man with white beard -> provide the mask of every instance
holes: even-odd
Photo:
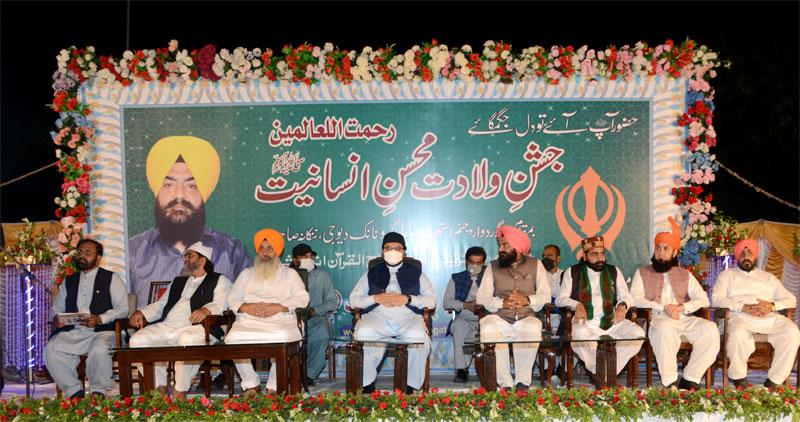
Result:
[[[404,237],[395,231],[385,234],[382,243],[382,261],[371,267],[359,280],[350,295],[350,306],[361,309],[361,317],[355,328],[353,340],[379,340],[394,337],[401,341],[418,342],[423,345],[413,345],[408,348],[408,374],[406,391],[409,395],[416,389],[421,388],[425,377],[425,360],[430,351],[430,339],[423,316],[423,308],[434,309],[438,306],[438,298],[430,281],[420,268],[404,262],[406,247]],[[365,345],[363,363],[363,393],[370,393],[374,391],[377,374],[377,368],[385,352],[385,347],[381,346]]]
[[[228,298],[230,309],[236,312],[236,321],[225,339],[226,344],[270,342],[290,342],[302,340],[302,336],[297,327],[295,309],[308,306],[309,296],[298,273],[280,263],[280,256],[284,248],[284,240],[281,234],[275,230],[267,228],[260,231],[254,236],[254,245],[257,251],[257,256],[253,267],[245,269],[235,281]],[[258,374],[254,369],[250,360],[234,360],[242,381],[242,388],[246,394],[260,393],[260,382]],[[277,371],[271,369],[267,385],[267,393],[273,393],[277,387]],[[270,359],[274,366],[276,359]]]
[[[140,327],[144,321],[153,321],[133,335],[130,340],[130,347],[146,347],[176,345],[199,345],[205,342],[204,328],[201,324],[207,315],[222,313],[226,307],[226,297],[231,287],[231,283],[224,275],[214,272],[214,266],[211,260],[214,251],[210,248],[198,242],[189,247],[184,255],[184,268],[172,282],[158,301],[136,311],[128,320],[133,327]],[[192,381],[200,366],[200,362],[190,362],[176,361],[175,366],[175,375],[174,398],[185,398]],[[154,363],[157,390],[164,396],[168,395],[168,385],[166,371],[166,362]],[[211,342],[215,343],[222,338],[223,333],[219,327],[211,327]]]

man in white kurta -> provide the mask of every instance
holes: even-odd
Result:
[[[77,246],[75,257],[79,272],[67,277],[60,289],[51,308],[51,315],[54,315],[53,326],[58,329],[50,338],[44,350],[44,357],[47,369],[62,392],[69,397],[85,397],[83,382],[78,379],[77,368],[81,355],[87,354],[86,373],[90,382],[91,394],[105,395],[112,382],[112,360],[109,348],[115,346],[115,333],[113,329],[113,321],[128,315],[128,304],[125,284],[117,274],[99,267],[103,252],[102,244],[91,239],[84,239]],[[73,325],[67,325],[57,317],[64,313],[80,313],[89,315],[83,322]]]
[[[649,330],[649,340],[655,356],[662,384],[688,390],[699,390],[703,374],[716,360],[720,345],[717,326],[712,321],[692,316],[694,312],[709,305],[708,296],[691,272],[678,267],[677,255],[680,245],[680,228],[671,216],[672,232],[659,232],[655,238],[655,248],[651,265],[637,269],[632,280],[631,293],[636,307],[652,309],[652,317]],[[678,379],[677,356],[681,343],[682,335],[693,345],[689,361],[685,366],[679,383]]]
[[[302,337],[297,325],[295,309],[306,307],[309,302],[309,296],[297,271],[280,264],[280,255],[284,248],[284,239],[280,233],[272,229],[265,229],[256,234],[254,241],[257,251],[254,267],[245,269],[235,281],[228,297],[229,308],[236,313],[236,320],[225,339],[227,344],[286,342],[301,341]],[[247,394],[260,392],[260,379],[250,360],[234,360],[236,367],[242,380],[242,388]],[[277,373],[274,369],[275,359],[271,359],[274,368],[268,374],[267,393],[275,392],[277,386]]]
[[[747,359],[755,349],[754,333],[767,334],[767,339],[774,349],[774,354],[764,386],[775,387],[783,383],[790,374],[800,343],[800,331],[795,323],[776,311],[796,307],[796,299],[774,275],[757,268],[758,244],[754,239],[744,239],[735,244],[735,255],[738,261],[738,267],[726,269],[718,275],[713,288],[712,301],[713,306],[728,308],[730,312],[728,332],[728,340],[726,345],[729,362],[728,375],[736,387],[747,387]]]
[[[484,316],[480,322],[480,341],[535,340],[531,343],[517,343],[513,345],[515,365],[515,377],[511,377],[509,344],[497,344],[495,349],[497,382],[500,387],[510,388],[515,387],[519,390],[527,390],[531,384],[532,371],[542,332],[542,323],[536,316],[536,312],[542,309],[551,300],[548,280],[544,267],[538,260],[527,255],[530,251],[530,239],[526,233],[514,227],[508,226],[497,227],[497,239],[499,251],[499,259],[492,261],[487,267],[484,278],[477,295],[477,303],[483,306],[491,315]]]
[[[353,340],[380,340],[394,338],[402,341],[423,343],[408,346],[407,394],[423,386],[425,375],[426,359],[430,351],[430,339],[422,313],[423,308],[434,309],[438,306],[438,299],[432,284],[424,273],[418,268],[404,261],[406,248],[404,237],[394,232],[385,234],[382,245],[383,260],[376,263],[361,277],[352,291],[349,299],[351,307],[362,309],[360,319],[354,329]],[[377,368],[385,352],[384,346],[365,343],[363,365],[363,393],[370,393],[375,390],[375,382],[377,375]]]
[[[225,276],[215,272],[212,260],[213,250],[198,242],[189,247],[184,255],[184,269],[157,301],[135,312],[130,319],[130,324],[135,327],[140,327],[144,320],[154,322],[137,331],[130,339],[130,347],[151,347],[175,345],[187,346],[205,344],[205,333],[201,322],[209,315],[222,313],[226,307],[226,297],[231,287],[231,283]],[[201,362],[197,361],[188,362],[178,361],[175,364],[175,377],[174,398],[185,398]],[[165,362],[154,364],[156,387],[165,396],[168,392],[168,385]],[[211,332],[210,340],[213,344],[220,340],[221,332]],[[180,292],[172,290],[181,288]]]
[[[453,340],[454,366],[456,370],[456,375],[453,382],[464,383],[468,381],[469,364],[473,350],[465,351],[465,340],[475,338],[478,332],[478,311],[480,307],[476,301],[477,292],[482,280],[484,266],[486,258],[486,252],[482,247],[473,246],[468,249],[465,255],[466,270],[458,273],[452,274],[444,293],[443,300],[443,308],[448,311],[455,311],[456,315],[450,326]]]
[[[595,339],[602,335],[606,335],[616,338],[644,338],[645,333],[642,328],[625,318],[628,307],[633,301],[621,271],[616,267],[606,264],[604,241],[601,235],[581,240],[583,255],[579,263],[565,271],[556,305],[560,307],[569,307],[574,311],[571,334],[573,339]],[[596,356],[597,344],[594,340],[584,342],[573,342],[570,346],[589,372],[596,374]],[[616,369],[619,374],[627,363],[641,348],[643,340],[619,341],[616,346],[617,354]],[[611,296],[604,300],[605,292],[610,292]]]

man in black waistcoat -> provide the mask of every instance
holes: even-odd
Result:
[[[62,392],[70,398],[81,398],[85,396],[83,382],[77,378],[77,368],[81,355],[87,355],[86,364],[86,373],[89,380],[92,394],[103,396],[111,386],[112,362],[109,348],[115,346],[114,320],[126,316],[128,312],[127,294],[125,284],[117,274],[99,267],[103,253],[103,245],[95,240],[84,239],[78,243],[75,255],[75,263],[79,271],[68,276],[61,287],[51,309],[55,331],[45,347],[44,358],[48,371]],[[66,317],[60,319],[58,314],[81,314],[81,321],[76,324],[67,324]]]
[[[153,322],[141,329],[131,337],[130,347],[146,347],[176,345],[193,345],[204,344],[205,340],[204,328],[201,324],[208,314],[221,314],[227,307],[226,298],[232,284],[224,275],[214,272],[214,266],[211,260],[213,252],[212,248],[197,242],[189,247],[184,255],[184,268],[157,302],[151,304],[135,312],[130,319],[131,326],[141,327],[146,320]],[[187,362],[177,361],[175,365],[175,375],[174,398],[185,398],[201,362]],[[166,373],[166,363],[154,363],[156,386],[162,395],[168,395],[168,385]],[[224,333],[217,326],[211,328],[212,342],[220,341]]]

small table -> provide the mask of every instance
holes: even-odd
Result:
[[[393,345],[395,350],[394,373],[394,388],[404,392],[407,384],[408,358],[408,352],[407,350],[409,345],[423,345],[423,342],[414,342],[402,341],[392,338],[377,340],[356,340],[350,337],[334,337],[333,341],[347,342],[346,369],[346,392],[352,394],[358,393],[363,385],[363,348],[365,343],[371,346],[388,345]]]
[[[522,344],[539,343],[541,347],[560,343],[564,345],[566,351],[565,358],[567,362],[572,362],[572,349],[568,346],[573,342],[597,342],[596,359],[596,388],[601,389],[607,386],[612,388],[618,386],[616,364],[616,341],[641,341],[646,337],[634,337],[616,338],[605,335],[599,337],[575,339],[568,335],[557,336],[545,331],[540,337],[532,338],[520,338],[512,340],[481,340],[479,336],[470,340],[466,340],[465,344],[477,345],[476,357],[482,361],[483,371],[481,379],[483,387],[489,391],[497,390],[496,371],[496,362],[495,349],[497,344]],[[567,388],[573,388],[572,375],[573,365],[566,364],[567,378]],[[552,374],[552,367],[547,375],[547,384]]]
[[[153,377],[153,362],[218,360],[235,359],[276,359],[277,391],[294,394],[300,391],[301,362],[300,345],[299,340],[294,342],[235,344],[218,343],[214,345],[171,346],[130,348],[131,347],[110,348],[117,355],[119,372],[120,396],[129,398],[132,394],[131,363],[143,363],[143,387],[146,392],[155,388]]]

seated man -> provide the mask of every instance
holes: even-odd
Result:
[[[86,365],[86,372],[90,382],[91,394],[104,396],[111,386],[112,368],[112,359],[108,348],[116,346],[113,320],[127,316],[128,306],[126,287],[118,275],[99,266],[103,255],[103,245],[95,240],[83,239],[78,243],[75,255],[78,272],[68,276],[59,290],[51,309],[55,331],[45,347],[44,358],[47,369],[62,392],[70,398],[84,398],[83,382],[77,378],[77,369],[81,355],[87,354]],[[63,313],[80,313],[89,315],[86,319],[75,325],[68,325],[59,319],[58,315]]]
[[[295,309],[307,306],[309,302],[309,296],[297,271],[280,264],[280,255],[284,248],[284,239],[280,233],[272,229],[263,229],[255,235],[254,240],[257,256],[253,267],[245,269],[236,280],[228,297],[229,308],[236,313],[236,320],[225,339],[227,344],[270,342],[291,342],[303,340],[297,325]],[[242,388],[247,395],[260,392],[260,377],[249,360],[234,360],[242,381]],[[275,359],[271,359],[273,367],[269,374],[266,392],[271,393],[277,389],[277,372],[274,368]]]
[[[308,384],[312,385],[314,380],[318,377],[325,365],[325,354],[330,338],[330,333],[328,329],[328,311],[336,311],[338,302],[331,278],[327,271],[321,268],[317,268],[313,258],[316,254],[309,245],[302,243],[292,249],[292,268],[307,272],[307,290],[310,296],[309,304],[307,309],[308,315],[306,328],[308,341],[306,375]],[[333,367],[328,370],[335,370]]]
[[[768,341],[774,348],[774,354],[764,387],[775,387],[783,383],[790,374],[800,342],[800,331],[794,322],[774,311],[796,307],[796,297],[788,291],[776,277],[756,267],[759,248],[757,241],[753,239],[742,239],[734,246],[735,256],[738,261],[738,268],[728,268],[719,274],[713,287],[712,302],[714,306],[728,308],[731,313],[728,330],[727,353],[729,360],[728,376],[736,387],[747,387],[747,359],[755,350],[754,333],[766,334]]]
[[[474,338],[478,331],[478,311],[480,307],[476,302],[476,295],[481,283],[486,256],[485,249],[474,245],[466,251],[465,258],[466,270],[458,273],[452,274],[445,291],[443,301],[444,308],[449,311],[454,310],[457,314],[450,327],[452,333],[454,346],[453,350],[456,375],[453,382],[464,383],[468,381],[469,364],[473,352],[465,352],[464,343],[466,339]]]
[[[717,326],[714,322],[690,315],[697,310],[709,306],[708,296],[692,274],[688,271],[679,267],[677,256],[680,245],[680,229],[671,216],[672,233],[660,231],[655,238],[655,249],[651,265],[637,269],[634,275],[631,290],[635,306],[652,309],[653,313],[649,331],[649,339],[657,362],[662,384],[666,386],[689,390],[700,390],[699,383],[705,371],[716,359],[720,345]],[[684,368],[682,378],[678,382],[677,357],[681,342],[682,335],[693,345],[689,361]]]
[[[502,226],[497,228],[497,239],[499,251],[499,259],[492,261],[485,271],[483,281],[477,293],[477,303],[493,314],[485,316],[480,322],[481,340],[486,341],[494,340],[541,339],[542,324],[535,313],[551,300],[548,279],[544,267],[538,260],[527,255],[530,251],[531,240],[525,232],[510,226]],[[515,387],[519,390],[527,390],[531,384],[532,371],[539,343],[515,343],[514,347],[515,369],[515,379],[511,379],[509,349],[507,344],[497,344],[496,349],[496,369],[498,386],[508,388]]]
[[[360,319],[354,329],[353,340],[378,340],[395,337],[401,341],[422,342],[423,346],[415,345],[408,347],[408,374],[406,391],[409,395],[422,386],[425,376],[426,359],[430,351],[430,339],[423,316],[423,308],[435,309],[438,303],[438,298],[430,281],[420,268],[404,263],[406,248],[404,237],[395,231],[385,234],[382,243],[383,261],[372,267],[361,277],[352,291],[349,300],[352,307],[362,309]],[[375,391],[377,368],[383,357],[386,348],[373,345],[365,345],[363,363],[363,394]]]
[[[133,327],[141,327],[144,321],[153,321],[133,335],[130,340],[130,347],[145,347],[179,345],[199,345],[205,343],[205,331],[201,324],[208,314],[220,314],[226,309],[226,297],[231,287],[231,283],[225,276],[215,272],[212,260],[213,250],[199,242],[189,247],[184,255],[184,268],[172,282],[159,300],[135,312],[128,320]],[[201,362],[190,362],[176,361],[175,366],[175,375],[174,398],[185,398]],[[165,362],[154,363],[156,388],[163,395],[168,395],[168,385]],[[217,326],[211,328],[211,342],[217,342],[223,337],[223,331]]]
[[[561,260],[560,249],[557,245],[549,244],[543,249],[541,262],[547,272],[550,289],[551,299],[551,303],[554,303],[560,291],[561,279],[563,272],[559,267]],[[556,310],[551,315],[551,331],[554,335],[558,330],[561,319]],[[538,313],[537,316],[543,317],[543,312]]]
[[[568,307],[574,310],[571,335],[573,339],[596,338],[602,335],[607,335],[615,338],[636,337],[645,337],[645,332],[641,327],[625,318],[628,307],[633,301],[621,272],[616,266],[606,265],[604,241],[602,235],[581,240],[583,254],[579,263],[564,272],[560,292],[555,304],[560,307]],[[587,370],[592,374],[596,374],[596,355],[597,343],[593,341],[573,342],[571,346],[577,357],[583,361]],[[626,364],[641,348],[643,340],[616,343],[617,359],[616,366],[617,374],[623,370]]]

